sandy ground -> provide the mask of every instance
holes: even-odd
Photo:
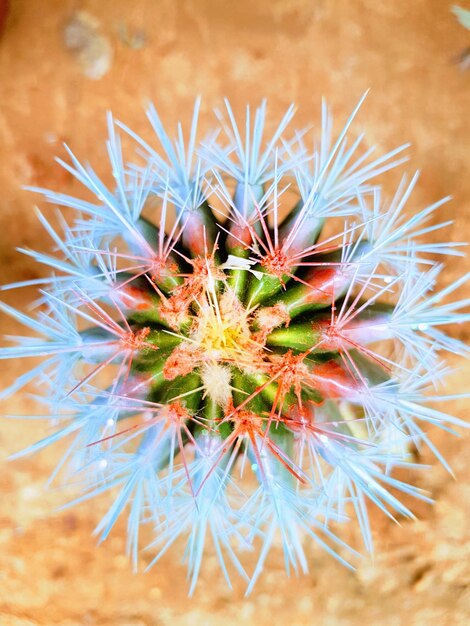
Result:
[[[195,95],[203,95],[202,128],[209,128],[213,108],[229,97],[236,112],[268,96],[272,120],[277,120],[292,100],[298,104],[297,126],[318,120],[321,96],[325,96],[342,122],[366,88],[372,91],[355,127],[383,152],[409,140],[412,144],[410,168],[421,168],[423,173],[412,204],[415,210],[451,192],[454,198],[442,215],[456,221],[446,232],[454,240],[469,239],[470,189],[468,182],[470,75],[459,67],[458,58],[470,43],[470,34],[457,23],[446,0],[237,0],[158,0],[11,0],[10,15],[0,42],[0,234],[2,282],[39,276],[41,271],[15,252],[15,246],[48,247],[32,210],[35,199],[21,185],[42,185],[71,192],[76,186],[53,161],[53,155],[64,156],[63,141],[105,175],[105,113],[108,109],[137,131],[149,136],[142,106],[152,98],[169,125],[188,118]],[[0,626],[132,626],[245,624],[343,626],[370,624],[385,626],[456,626],[470,623],[469,498],[466,439],[436,433],[434,439],[456,470],[456,481],[426,455],[433,468],[414,478],[438,501],[434,507],[415,505],[418,521],[395,526],[374,513],[375,559],[361,561],[356,572],[349,572],[315,549],[309,550],[312,574],[286,581],[281,554],[274,554],[254,594],[245,600],[241,585],[229,593],[209,553],[196,596],[189,601],[184,571],[174,553],[166,556],[150,574],[133,574],[124,554],[125,524],[119,524],[111,538],[98,549],[91,533],[106,502],[89,504],[64,512],[56,512],[66,494],[43,486],[62,450],[11,463],[0,461]],[[1,420],[0,458],[40,437],[44,425]],[[3,412],[26,412],[31,401],[25,396],[10,400]],[[450,263],[443,280],[449,281],[470,266],[468,259]],[[2,386],[21,372],[21,364],[2,364]],[[470,367],[462,368],[449,380],[449,390],[457,389],[470,375]],[[34,295],[24,291],[8,298],[20,307]],[[468,408],[462,400],[448,409],[465,418]],[[2,331],[17,329],[2,318]],[[390,176],[389,191],[397,178]]]

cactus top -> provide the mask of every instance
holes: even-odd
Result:
[[[404,163],[403,146],[379,157],[363,147],[363,136],[350,140],[350,127],[362,100],[334,141],[330,112],[323,104],[320,134],[311,148],[306,132],[288,132],[294,113],[292,106],[268,138],[265,129],[265,102],[238,127],[229,104],[217,116],[220,129],[201,141],[196,134],[200,102],[196,102],[188,143],[179,127],[176,142],[169,137],[154,107],[147,112],[158,142],[154,147],[109,116],[108,151],[113,183],[108,186],[69,150],[70,162],[60,162],[96,199],[85,200],[54,191],[34,189],[56,206],[75,209],[72,222],[59,215],[60,232],[38,211],[39,220],[54,242],[58,254],[21,250],[35,261],[52,269],[52,276],[1,287],[40,286],[40,297],[28,315],[0,302],[0,308],[30,329],[34,335],[9,338],[13,344],[0,349],[0,359],[39,357],[30,369],[0,393],[5,397],[28,386],[43,393],[42,402],[58,429],[16,456],[37,451],[64,438],[69,441],[61,468],[83,484],[79,501],[112,491],[115,499],[96,530],[106,539],[120,514],[129,506],[129,550],[137,566],[140,527],[147,524],[154,532],[155,563],[179,537],[185,539],[191,594],[199,575],[204,548],[210,539],[228,583],[234,570],[246,580],[249,592],[261,573],[268,552],[279,535],[287,569],[308,571],[304,542],[313,540],[349,567],[358,556],[331,528],[331,524],[356,517],[366,550],[373,550],[367,511],[368,499],[390,517],[414,515],[400,500],[400,492],[429,501],[429,494],[393,476],[394,467],[414,468],[409,451],[426,444],[447,465],[425,432],[428,423],[448,429],[464,423],[431,404],[447,397],[436,389],[446,371],[440,353],[469,354],[466,345],[444,333],[443,326],[468,321],[468,301],[449,297],[467,280],[468,274],[441,290],[435,289],[442,266],[436,258],[461,255],[461,243],[427,243],[425,237],[449,224],[435,222],[435,212],[448,198],[407,215],[406,206],[418,177],[404,178],[390,203],[384,202],[378,180],[389,169]],[[140,159],[127,162],[121,146],[122,132],[136,141]],[[260,551],[253,571],[246,572],[242,552],[252,544]]]

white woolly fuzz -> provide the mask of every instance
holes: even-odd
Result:
[[[205,363],[201,369],[201,375],[203,384],[207,394],[212,400],[221,406],[225,407],[231,396],[231,385],[230,387],[231,373],[230,368],[214,362],[210,363]]]

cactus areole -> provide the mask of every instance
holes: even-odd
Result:
[[[466,355],[467,346],[443,333],[447,324],[467,321],[467,301],[448,299],[467,279],[467,275],[438,291],[439,256],[460,256],[462,244],[425,241],[448,223],[435,224],[434,213],[447,198],[423,209],[405,209],[418,176],[403,179],[395,195],[385,203],[379,185],[381,174],[404,163],[403,146],[379,157],[363,144],[363,136],[350,138],[350,126],[362,101],[336,136],[329,111],[323,105],[321,127],[312,144],[307,132],[290,132],[292,106],[268,137],[265,102],[252,114],[248,107],[240,128],[228,103],[217,114],[219,131],[201,140],[197,137],[198,101],[187,144],[180,126],[175,142],[168,136],[154,107],[147,113],[157,141],[149,144],[109,115],[108,151],[113,182],[105,184],[88,164],[82,164],[71,151],[62,165],[95,197],[87,200],[36,188],[53,205],[76,210],[71,222],[59,215],[59,229],[37,212],[58,253],[22,251],[51,270],[54,275],[3,287],[39,286],[41,296],[28,316],[2,303],[1,308],[32,331],[33,336],[18,337],[0,351],[0,358],[37,357],[31,369],[1,393],[4,397],[27,387],[43,394],[44,415],[55,419],[56,429],[15,457],[39,450],[63,438],[68,441],[61,473],[82,484],[81,501],[110,491],[114,499],[97,529],[104,540],[121,514],[128,510],[129,551],[136,566],[142,540],[156,552],[152,565],[179,537],[186,541],[185,559],[193,592],[207,543],[212,543],[227,581],[237,571],[251,589],[262,571],[267,553],[279,537],[287,569],[307,571],[305,543],[313,541],[350,567],[357,561],[357,552],[340,539],[341,523],[356,518],[366,551],[373,550],[367,502],[371,501],[392,518],[414,516],[399,494],[429,501],[429,494],[394,476],[394,467],[407,468],[412,479],[414,463],[409,451],[427,444],[447,467],[426,432],[429,424],[447,429],[464,424],[434,404],[447,396],[436,390],[445,371],[440,356],[443,351]],[[123,133],[136,143],[138,158],[128,161],[120,145]],[[243,561],[247,545],[259,550],[251,571]]]

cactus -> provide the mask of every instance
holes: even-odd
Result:
[[[428,424],[450,430],[465,424],[432,404],[454,397],[436,390],[447,371],[440,356],[443,351],[465,356],[469,353],[464,343],[444,333],[443,327],[469,320],[468,301],[447,298],[467,280],[468,274],[440,291],[436,286],[442,267],[438,256],[461,257],[462,243],[426,243],[426,235],[438,232],[450,222],[436,223],[435,212],[448,198],[406,216],[406,206],[418,178],[403,178],[391,203],[384,203],[377,179],[406,160],[403,146],[377,158],[363,146],[363,136],[349,140],[349,130],[362,99],[334,142],[330,110],[323,104],[320,137],[311,149],[305,132],[286,135],[295,111],[290,107],[268,140],[265,131],[266,103],[258,107],[252,120],[249,107],[241,131],[228,103],[217,115],[220,130],[200,142],[197,132],[199,105],[196,101],[188,144],[179,126],[176,142],[170,139],[154,107],[147,112],[158,142],[155,148],[109,116],[107,149],[114,183],[109,187],[69,150],[69,162],[59,161],[96,199],[81,199],[53,191],[34,188],[50,203],[76,212],[72,223],[58,213],[59,233],[39,210],[38,218],[57,248],[56,256],[26,249],[21,251],[52,270],[54,275],[1,287],[39,286],[41,295],[29,316],[1,302],[0,308],[32,331],[35,337],[10,337],[12,345],[0,349],[0,359],[42,358],[1,394],[3,398],[28,386],[39,393],[46,413],[29,417],[54,417],[56,431],[13,457],[35,452],[66,438],[69,443],[59,469],[83,489],[74,504],[110,491],[115,498],[96,530],[104,541],[123,512],[128,511],[128,551],[136,568],[144,526],[152,534],[153,564],[178,540],[183,541],[191,594],[195,589],[206,544],[212,543],[227,583],[235,570],[251,591],[278,536],[288,572],[308,571],[304,545],[312,540],[350,568],[359,554],[340,539],[341,522],[356,518],[366,552],[373,549],[367,504],[369,500],[391,518],[414,516],[399,494],[431,502],[428,493],[394,476],[394,468],[414,469],[413,451],[427,444],[446,468],[450,467],[426,434]],[[124,159],[121,143],[123,132],[135,142],[140,157],[133,164]],[[259,551],[253,571],[247,572],[242,553],[252,545]]]

